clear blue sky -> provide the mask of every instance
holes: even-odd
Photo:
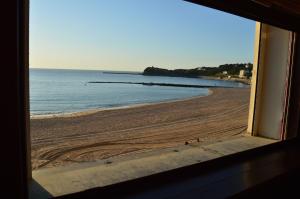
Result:
[[[104,70],[140,71],[149,66],[157,66],[171,69],[178,68],[192,68],[204,66],[217,66],[225,63],[252,62],[254,40],[255,22],[222,12],[197,5],[179,0],[30,0],[30,66],[40,68],[100,69]]]

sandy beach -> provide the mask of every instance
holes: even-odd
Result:
[[[33,169],[74,164],[84,162],[88,162],[115,157],[128,155],[173,147],[181,146],[190,143],[197,142],[201,144],[205,144],[243,135],[247,127],[250,88],[214,88],[209,96],[203,97],[196,97],[184,100],[181,100],[116,109],[93,111],[61,117],[59,116],[31,119],[31,135],[32,165]]]

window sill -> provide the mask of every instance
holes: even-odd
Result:
[[[44,169],[33,171],[33,181],[30,188],[30,198],[37,198],[53,196],[60,196],[80,192],[99,187],[105,187],[114,184],[140,178],[145,176],[149,176],[166,171],[197,164],[197,163],[202,162],[233,154],[266,145],[276,142],[277,141],[263,138],[248,136],[224,141],[204,146],[193,144],[174,149],[168,149],[162,153],[161,151],[156,154],[146,155],[138,157],[111,159],[109,165],[104,161],[100,161],[96,163],[85,163],[73,166]]]

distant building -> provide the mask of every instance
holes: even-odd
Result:
[[[206,70],[205,67],[198,67],[197,70],[200,70],[205,71]]]
[[[227,75],[229,73],[226,71],[221,72],[224,74],[222,75]]]
[[[245,70],[240,70],[239,74],[239,78],[245,78],[246,77],[245,74],[246,74]]]

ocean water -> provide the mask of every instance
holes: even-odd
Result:
[[[147,76],[132,74],[109,74],[102,71],[74,70],[40,69],[30,69],[30,115],[41,115],[67,113],[77,112],[99,108],[107,108],[127,106],[137,104],[151,103],[188,98],[196,96],[206,96],[209,92],[207,88],[187,88],[177,87],[155,86],[151,86],[128,84],[90,84],[89,81],[108,81],[113,82],[115,81],[134,82],[187,84],[194,85],[215,86],[234,87],[247,87],[244,84],[235,82],[218,80],[207,80],[199,78],[170,77],[156,76]]]

